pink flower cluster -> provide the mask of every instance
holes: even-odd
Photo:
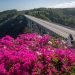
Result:
[[[38,34],[32,33],[33,34],[30,33],[26,34],[22,34],[20,35],[15,39],[9,36],[6,36],[1,39],[0,40],[0,75],[75,75],[75,56],[74,49],[68,49],[65,44],[61,41],[60,41],[57,39],[48,35],[44,35],[42,36]]]

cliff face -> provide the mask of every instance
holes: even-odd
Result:
[[[14,37],[15,37],[19,34],[24,32],[23,31],[25,28],[27,24],[25,17],[22,15],[16,10],[9,10],[7,11],[1,12],[0,15],[0,37],[2,37],[6,35],[10,35]]]

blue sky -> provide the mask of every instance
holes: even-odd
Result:
[[[69,7],[67,8],[74,7],[75,7],[75,0],[0,0],[0,11],[8,10],[12,9],[25,10],[30,9],[43,7],[54,8],[65,8]]]

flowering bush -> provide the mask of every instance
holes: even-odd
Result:
[[[68,49],[66,45],[61,41],[59,41],[59,40],[48,35],[43,35],[43,36],[33,33],[31,34],[22,34],[20,35],[15,39],[9,36],[6,36],[1,39],[0,40],[0,75],[75,75],[75,51],[74,51],[75,49]]]

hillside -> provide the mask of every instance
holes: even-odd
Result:
[[[60,24],[61,25],[62,25],[73,28],[74,30],[75,28],[75,8],[71,8],[70,10],[70,8],[66,9],[58,9],[44,8],[37,8],[39,9],[26,10],[22,11],[18,11],[14,9],[13,10],[9,10],[1,12],[0,13],[0,37],[2,37],[6,35],[9,35],[15,37],[19,34],[25,32],[30,32],[31,30],[27,27],[27,23],[26,19],[23,15],[25,14],[34,16],[48,21]]]
[[[7,35],[11,35],[11,36],[15,37],[19,34],[23,32],[24,29],[27,24],[25,23],[27,23],[25,17],[22,15],[16,10],[8,10],[6,11],[0,12],[0,37],[2,37],[6,35],[7,33]]]
[[[52,22],[58,23],[63,25],[66,26],[73,28],[75,28],[75,8],[71,8],[59,9],[43,8],[40,8],[31,10],[23,11],[21,12],[28,15],[31,15],[45,20]]]

